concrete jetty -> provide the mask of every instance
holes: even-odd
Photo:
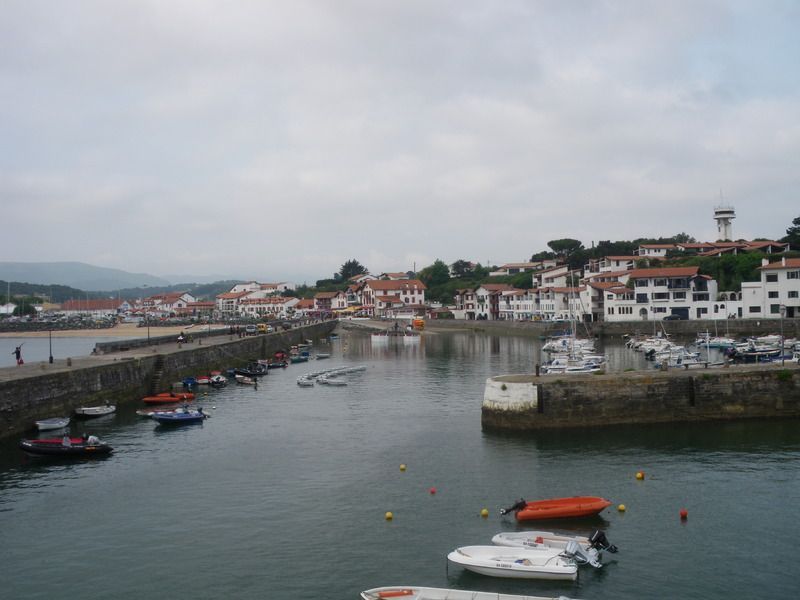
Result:
[[[30,363],[0,369],[0,437],[18,434],[30,428],[36,419],[71,414],[77,406],[103,404],[107,401],[117,405],[139,400],[145,395],[169,390],[172,383],[187,377],[244,364],[255,358],[266,358],[275,352],[306,340],[327,336],[335,328],[337,320],[319,322],[275,333],[240,338],[234,335],[216,335],[190,343],[178,344],[175,339],[161,343],[142,346],[127,344],[127,350],[46,362]]]

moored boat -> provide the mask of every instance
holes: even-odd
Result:
[[[385,600],[389,599],[422,600],[571,600],[565,596],[549,597],[522,595],[516,595],[501,593],[463,590],[412,586],[388,586],[362,591],[360,595],[362,600]]]
[[[214,387],[221,387],[227,385],[227,379],[222,374],[217,373],[211,375],[209,379],[210,385]]]
[[[79,407],[74,410],[76,418],[86,419],[104,416],[115,412],[117,406],[106,403],[105,405],[89,407]]]
[[[38,430],[41,431],[55,430],[65,428],[70,424],[70,417],[55,417],[39,420],[38,419],[35,423]]]
[[[506,514],[514,511],[517,521],[586,517],[596,515],[609,506],[611,502],[601,497],[587,496],[577,496],[579,497],[558,498],[527,502],[523,499],[506,509],[501,509],[501,514]]]
[[[203,411],[201,407],[196,410],[189,410],[186,408],[168,412],[156,412],[152,415],[152,419],[163,425],[182,425],[203,422],[208,416]]]
[[[143,402],[150,404],[164,404],[188,401],[194,400],[196,394],[189,392],[181,392],[177,393],[173,392],[168,392],[166,393],[162,393],[151,396],[147,396],[143,398]]]
[[[566,556],[574,559],[579,565],[588,564],[596,568],[601,568],[600,558],[602,551],[606,550],[611,553],[617,553],[617,547],[609,543],[603,531],[597,530],[590,537],[567,535],[544,531],[504,532],[496,534],[492,539],[493,545],[502,546],[532,548],[554,548],[562,550]]]
[[[449,553],[447,559],[451,562],[471,571],[488,576],[513,578],[557,580],[573,580],[577,578],[578,566],[573,559],[562,556],[562,549],[542,549],[496,546],[476,546],[461,547]]]
[[[68,438],[69,444],[65,444],[63,438],[50,438],[48,439],[24,439],[20,441],[19,446],[22,450],[30,454],[45,456],[76,457],[81,457],[102,456],[110,454],[114,449],[107,444],[94,440],[90,443],[82,438]]]

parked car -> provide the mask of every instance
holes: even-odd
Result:
[[[668,321],[677,320],[687,320],[687,316],[680,314],[674,313],[669,315],[665,316],[663,320],[670,320]]]
[[[252,324],[251,325],[247,325],[245,328],[245,334],[248,335],[256,335],[258,332],[257,326]]]

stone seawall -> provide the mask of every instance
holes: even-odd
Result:
[[[242,338],[234,338],[214,344],[197,345],[193,344],[161,352],[131,357],[121,356],[116,360],[84,360],[85,364],[52,372],[22,376],[0,382],[0,437],[18,434],[30,428],[37,419],[71,414],[76,407],[102,404],[108,401],[118,405],[138,401],[148,393],[168,391],[173,383],[186,377],[242,365],[253,359],[264,358],[305,340],[327,336],[336,327],[336,321],[328,321],[278,333]]]
[[[785,367],[775,366],[733,367],[723,369],[593,375],[544,376],[510,375],[493,377],[486,381],[481,421],[484,429],[528,431],[572,427],[590,427],[637,423],[681,422],[753,418],[800,417],[800,370],[795,363],[787,363]]]

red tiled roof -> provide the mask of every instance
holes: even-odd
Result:
[[[662,277],[692,277],[698,275],[699,267],[695,266],[689,267],[671,267],[659,268],[635,269],[628,272],[631,279]]]
[[[427,290],[426,286],[418,279],[412,279],[410,280],[371,280],[366,283],[371,289],[377,291],[400,290],[404,290],[412,289],[415,285],[417,290]]]
[[[313,308],[314,306],[314,300],[312,299],[305,299],[305,298],[299,300],[295,307],[297,309]]]
[[[758,268],[764,270],[787,269],[793,269],[800,268],[800,258],[789,258],[784,261],[780,261],[761,266]]]
[[[619,255],[615,256],[606,256],[605,258],[609,260],[637,260],[641,258],[640,256],[634,255]]]
[[[116,310],[122,303],[122,301],[115,299],[94,299],[90,300],[70,300],[66,301],[61,304],[61,310],[80,311]]]
[[[343,292],[335,291],[337,292],[319,292],[313,297],[316,299],[331,299]]]
[[[587,284],[591,287],[598,289],[610,289],[620,287],[619,282],[591,282]]]
[[[243,291],[241,292],[228,292],[220,294],[215,297],[218,299],[234,299],[241,298],[251,293],[250,291]]]
[[[642,244],[639,246],[643,248],[658,249],[672,249],[676,247],[676,245],[674,244]]]

